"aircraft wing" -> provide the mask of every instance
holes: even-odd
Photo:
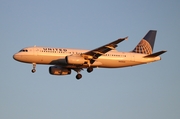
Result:
[[[129,37],[124,37],[126,38],[121,38],[116,40],[112,42],[107,44],[95,49],[89,51],[82,54],[83,55],[85,59],[89,59],[91,64],[93,64],[96,59],[102,55],[110,51],[115,49],[118,45],[117,44],[127,39]]]

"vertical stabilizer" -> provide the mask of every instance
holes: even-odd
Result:
[[[139,43],[134,49],[132,52],[144,54],[152,54],[153,53],[153,49],[156,36],[157,31],[155,30],[150,30]]]

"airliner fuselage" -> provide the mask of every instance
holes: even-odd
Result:
[[[24,48],[14,55],[14,59],[15,59],[21,62],[28,63],[44,64],[53,65],[60,65],[69,68],[74,68],[78,66],[71,64],[68,64],[66,60],[66,56],[70,56],[73,55],[77,56],[77,57],[83,53],[89,51],[87,50],[74,49],[60,48],[41,47],[39,47],[33,46],[35,47],[30,47]],[[129,52],[119,52],[115,50],[114,50],[104,54],[100,57],[92,64],[91,63],[91,67],[110,68],[117,68],[131,66],[148,63],[160,60],[160,57],[148,58],[143,58],[144,54],[141,54]],[[90,66],[88,65],[90,64],[87,63],[79,65],[78,68],[86,68]]]

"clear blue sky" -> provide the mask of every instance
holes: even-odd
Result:
[[[127,0],[123,1],[119,0],[97,0],[93,1],[75,0],[0,0],[0,57],[1,71],[0,80],[0,118],[3,119],[113,119],[179,119],[180,115],[180,62],[179,64],[180,56],[180,1],[178,0],[135,0],[137,1]],[[162,55],[162,60],[154,63],[133,67],[118,69],[96,69],[90,75],[86,71],[82,71],[83,77],[79,82],[75,78],[75,72],[68,76],[53,76],[48,73],[49,65],[38,65],[36,74],[31,74],[32,65],[21,63],[14,61],[12,57],[14,53],[18,52],[21,48],[35,45],[42,46],[63,47],[78,48],[93,49],[121,37],[129,36],[128,40],[121,43],[117,49],[120,51],[131,51],[141,39],[150,29],[157,30],[157,36],[154,51],[167,50],[168,52]]]

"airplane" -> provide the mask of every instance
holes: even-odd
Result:
[[[90,50],[64,48],[42,47],[32,46],[34,47],[27,47],[22,49],[17,53],[14,54],[13,57],[16,60],[20,62],[27,63],[31,63],[33,66],[32,73],[36,72],[36,64],[39,64],[54,65],[49,67],[49,73],[52,75],[70,75],[73,69],[76,73],[77,71],[76,79],[79,79],[78,80],[82,78],[82,74],[80,73],[83,69],[87,69],[88,73],[92,72],[94,68],[117,68],[128,67],[138,65],[145,64],[161,60],[161,59],[160,55],[167,52],[163,50],[155,53],[153,53],[153,49],[157,31],[155,30],[150,30],[137,45],[132,51],[126,52],[119,52],[115,49],[118,45],[117,44],[123,41],[128,39],[128,37],[122,38],[120,38],[114,41],[100,47]]]

